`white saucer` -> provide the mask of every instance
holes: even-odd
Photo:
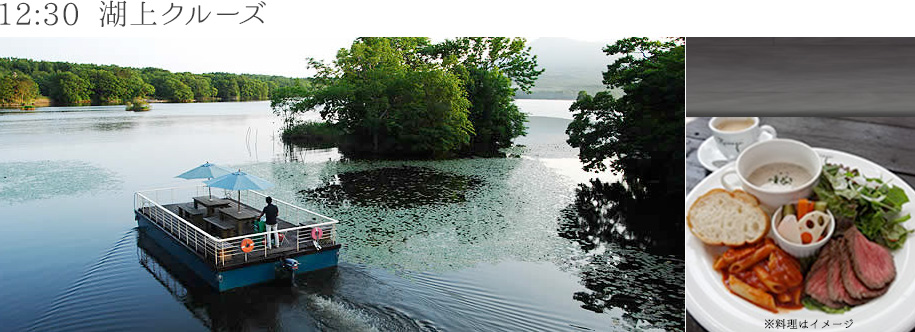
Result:
[[[716,144],[714,141],[714,136],[713,136],[706,139],[700,146],[697,152],[697,156],[703,167],[710,171],[715,171],[724,166],[734,161],[732,160],[727,160],[725,156],[718,149]],[[766,132],[761,132],[759,141],[765,141],[774,138],[772,135]]]

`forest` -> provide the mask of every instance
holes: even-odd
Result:
[[[195,74],[186,72],[174,73],[160,68],[134,68],[111,65],[81,64],[65,62],[40,61],[16,58],[0,58],[0,105],[15,106],[31,105],[45,97],[51,105],[59,106],[124,104],[134,100],[152,100],[183,103],[191,102],[268,100],[273,89],[308,85],[307,80],[280,76],[222,73]]]

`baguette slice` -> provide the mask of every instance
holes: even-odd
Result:
[[[758,200],[753,196],[741,190],[730,192],[723,189],[713,189],[697,199],[690,208],[687,215],[687,222],[691,232],[703,242],[710,245],[719,245],[738,246],[758,241],[764,237],[769,231],[768,216],[759,206]]]

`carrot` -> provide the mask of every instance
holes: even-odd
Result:
[[[797,217],[799,221],[806,214],[811,211],[812,207],[813,207],[811,203],[805,198],[798,200],[797,209]]]
[[[812,242],[812,234],[808,232],[805,232],[801,234],[802,243],[804,244],[808,244]]]

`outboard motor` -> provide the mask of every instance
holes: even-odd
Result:
[[[292,286],[296,285],[295,284],[295,274],[298,268],[299,264],[297,260],[290,258],[286,258],[282,260],[281,266],[283,270],[290,275],[290,281]]]

